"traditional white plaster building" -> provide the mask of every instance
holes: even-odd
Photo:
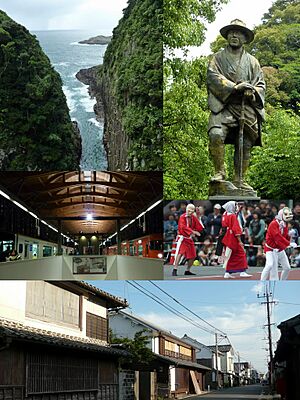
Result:
[[[158,395],[165,396],[175,397],[186,394],[201,394],[205,389],[205,376],[206,372],[211,371],[209,367],[196,363],[196,357],[195,348],[170,332],[163,329],[137,316],[123,311],[109,313],[110,327],[114,335],[118,337],[133,339],[136,333],[145,330],[150,338],[148,345],[155,355],[157,375]]]

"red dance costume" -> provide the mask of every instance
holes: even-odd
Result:
[[[290,238],[288,234],[288,227],[284,226],[282,230],[279,224],[279,223],[275,218],[270,224],[267,231],[266,238],[266,243],[264,247],[265,252],[272,251],[273,249],[277,249],[280,251],[285,250],[290,244]]]
[[[225,212],[222,217],[222,226],[228,228],[222,242],[226,247],[232,250],[231,254],[226,266],[226,272],[231,273],[244,272],[248,268],[246,255],[244,250],[241,245],[236,236],[243,234],[236,215]]]
[[[177,245],[176,253],[184,255],[186,259],[194,259],[196,256],[196,252],[195,245],[193,239],[190,237],[194,230],[195,231],[201,232],[204,228],[202,224],[195,215],[188,216],[186,212],[180,216],[178,224],[178,228]]]

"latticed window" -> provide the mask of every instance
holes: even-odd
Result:
[[[97,360],[90,358],[75,357],[59,354],[27,353],[27,380],[26,390],[28,394],[57,392],[79,390],[97,390],[98,386],[98,365]]]
[[[86,335],[89,337],[106,341],[108,340],[108,320],[105,318],[87,312],[86,315]]]

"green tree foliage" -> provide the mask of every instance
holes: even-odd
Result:
[[[216,12],[220,9],[220,5],[227,2],[226,0],[222,1],[223,0],[183,0],[179,1],[173,0],[164,0],[164,45],[170,49],[183,48],[187,46],[199,46],[205,41],[205,27],[203,23],[204,20],[210,22],[214,21]]]
[[[277,91],[284,95],[276,102],[287,109],[292,109],[299,114],[300,100],[300,5],[299,0],[277,0],[263,17],[263,23],[257,27],[255,31],[256,35],[254,40],[250,47],[252,54],[258,58],[262,66],[272,67],[278,70],[278,77],[281,80]]]
[[[209,160],[207,148],[207,144],[208,138],[206,129],[208,120],[207,97],[205,84],[206,68],[206,58],[201,58],[194,61],[183,61],[179,59],[173,59],[170,67],[174,68],[171,74],[173,78],[172,84],[169,89],[165,91],[164,102],[164,182],[165,198],[175,198],[180,199],[184,198],[188,195],[192,198],[202,198],[207,196],[208,186],[207,184],[209,177],[212,173],[212,167]]]
[[[62,90],[62,82],[58,73],[54,70],[35,37],[29,33],[26,29],[9,18],[4,12],[0,11],[0,163],[1,169],[29,170],[77,169],[79,164],[80,154],[80,139],[74,128],[70,119],[65,97]]]
[[[103,65],[99,73],[99,82],[109,83],[109,93],[111,104],[109,112],[113,113],[113,108],[121,118],[123,131],[128,135],[132,144],[129,153],[129,163],[131,168],[152,170],[162,169],[162,60],[162,37],[163,13],[162,0],[129,0],[122,19],[114,30],[112,39],[106,50]]]
[[[125,349],[129,352],[129,356],[121,360],[122,365],[123,364],[136,366],[139,365],[146,365],[153,360],[153,354],[151,350],[148,345],[151,338],[151,336],[147,335],[148,331],[146,330],[141,330],[135,334],[134,339],[124,338],[115,337],[110,330],[110,344],[122,344]]]
[[[251,166],[248,173],[248,180],[259,192],[263,197],[270,198],[293,198],[300,193],[300,181],[299,177],[300,165],[300,142],[299,138],[300,126],[300,122],[299,117],[292,112],[282,109],[268,106],[267,111],[267,117],[263,129],[263,148],[257,147],[253,149],[252,155]]]
[[[187,55],[189,45],[199,46],[203,43],[205,36],[205,21],[212,22],[216,13],[227,0],[185,0],[181,1],[165,0],[164,5],[164,41],[165,51],[164,74],[164,198],[185,198],[189,197],[200,198],[208,195],[208,179],[212,172],[212,166],[209,160],[207,145],[208,141],[206,129],[208,118],[206,86],[205,82],[206,76],[207,58],[202,56],[199,60],[189,61],[175,57],[175,50],[181,47]]]

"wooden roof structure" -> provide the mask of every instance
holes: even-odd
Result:
[[[156,201],[162,199],[163,181],[161,172],[133,172],[83,171],[34,172],[5,171],[0,173],[0,187],[14,199],[27,207],[41,218],[55,226],[58,220],[62,220],[62,232],[73,234],[81,232],[89,234],[96,232],[105,234],[116,232],[116,219],[121,219],[121,226],[138,215]]]

